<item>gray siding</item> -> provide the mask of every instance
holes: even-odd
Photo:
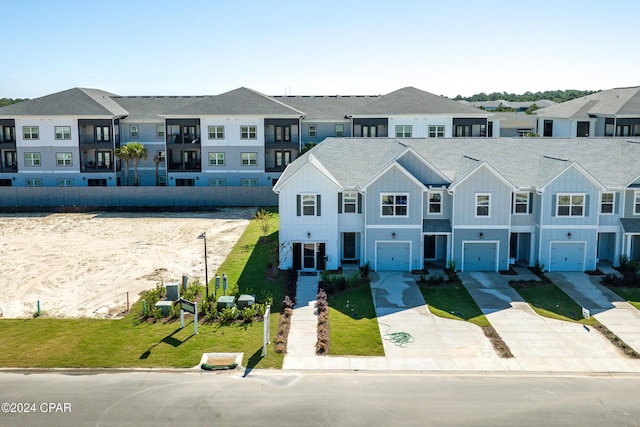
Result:
[[[417,156],[411,153],[407,153],[399,159],[398,163],[399,163],[413,175],[426,185],[444,185],[449,183],[446,181],[425,164],[423,159],[418,158]]]
[[[367,224],[374,225],[422,225],[422,189],[406,175],[398,169],[394,167],[367,188],[366,205]],[[408,217],[381,216],[381,193],[394,194],[408,194]]]
[[[571,168],[562,174],[550,184],[546,188],[544,192],[544,205],[542,215],[542,224],[547,225],[597,225],[599,209],[599,189],[575,168]],[[556,216],[557,193],[585,193],[586,197],[584,213],[585,217]]]
[[[486,168],[481,168],[465,181],[457,187],[454,195],[455,211],[454,225],[508,225],[511,209],[511,189],[503,182]],[[489,217],[475,217],[476,211],[475,206],[477,193],[486,193],[491,194],[490,201],[490,213]]]

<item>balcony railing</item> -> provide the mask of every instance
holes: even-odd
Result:
[[[172,172],[197,172],[201,171],[201,161],[199,158],[198,160],[183,162],[169,162],[168,166],[168,170]]]

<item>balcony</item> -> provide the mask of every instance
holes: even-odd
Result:
[[[168,171],[173,172],[201,172],[201,162],[200,158],[195,160],[188,161],[182,162],[169,162],[168,167]]]

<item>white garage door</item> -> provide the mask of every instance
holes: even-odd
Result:
[[[463,252],[464,256],[463,265],[463,271],[498,271],[496,258],[497,252],[497,242],[488,242],[486,243],[464,243],[464,247]]]
[[[376,271],[410,271],[410,242],[378,242],[376,249]]]
[[[551,250],[549,271],[584,271],[585,242],[568,243],[560,242],[551,243]]]

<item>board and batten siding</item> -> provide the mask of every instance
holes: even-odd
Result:
[[[599,208],[599,193],[600,189],[577,169],[573,167],[568,169],[560,175],[545,188],[543,195],[544,199],[541,223],[544,225],[596,225],[598,222]],[[571,216],[563,216],[559,217],[556,215],[557,197],[558,194],[578,194],[583,193],[586,197],[583,217]]]
[[[450,182],[445,181],[442,177],[432,170],[429,166],[425,164],[423,159],[420,158],[410,151],[401,157],[397,162],[401,165],[421,182],[426,185],[448,185]]]
[[[466,225],[474,225],[478,226],[485,225],[508,225],[510,220],[511,210],[511,199],[512,189],[509,187],[488,169],[484,167],[479,169],[470,176],[455,189],[454,200],[454,221],[455,226]],[[490,212],[489,217],[476,217],[476,194],[483,193],[490,194]]]
[[[397,167],[393,167],[366,188],[366,223],[369,225],[422,225],[422,196],[423,190],[420,186]],[[388,216],[381,217],[381,194],[408,194],[408,202],[407,217]]]

